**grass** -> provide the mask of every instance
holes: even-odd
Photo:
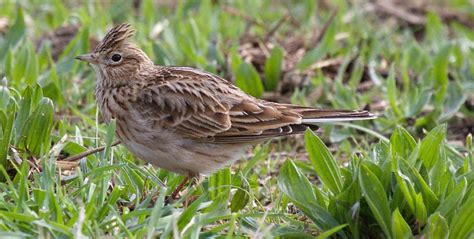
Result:
[[[49,0],[41,2],[5,1],[0,4],[0,124],[0,237],[94,237],[106,236],[135,238],[262,237],[406,238],[411,237],[444,238],[471,238],[474,234],[474,186],[472,133],[474,122],[473,100],[474,90],[474,33],[472,24],[474,6],[467,0],[432,2],[406,12],[420,18],[401,18],[377,4],[363,1],[253,1],[184,1],[179,3],[144,0],[134,7],[130,1],[82,2]],[[197,187],[190,187],[180,200],[169,202],[166,198],[184,177],[150,166],[135,158],[121,145],[113,147],[115,124],[103,125],[93,97],[95,75],[89,66],[74,60],[74,56],[86,53],[113,23],[130,22],[138,32],[133,39],[157,64],[194,66],[226,77],[250,94],[262,98],[326,108],[369,109],[379,115],[378,120],[322,126],[317,135],[309,131],[302,137],[279,139],[257,146],[235,165],[210,175]],[[100,146],[106,148],[75,163],[63,159]],[[61,34],[50,34],[60,26],[67,26]],[[450,18],[443,9],[452,10]]]

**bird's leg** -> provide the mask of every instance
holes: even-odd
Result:
[[[199,177],[199,173],[190,172],[189,171],[188,176],[187,175],[184,179],[173,192],[171,195],[172,200],[173,199],[177,199],[179,195],[179,194],[186,184],[191,180],[191,186],[195,184],[197,180],[195,179]]]
[[[186,176],[183,180],[173,192],[171,195],[171,199],[177,199],[180,192],[184,187],[189,180],[189,176]]]
[[[190,177],[191,183],[190,181],[190,186],[195,186],[199,184],[200,178],[200,177],[199,173],[190,172],[188,175],[189,179]]]

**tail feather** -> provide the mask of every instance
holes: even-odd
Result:
[[[213,143],[224,143],[228,144],[239,143],[257,143],[270,138],[304,133],[308,129],[317,130],[319,124],[359,120],[367,120],[376,118],[376,116],[367,111],[339,110],[321,109],[317,109],[309,107],[286,104],[282,104],[271,102],[261,101],[257,103],[255,102],[245,101],[232,108],[230,112],[231,128],[226,131],[217,134],[210,138],[204,140],[212,140]]]
[[[269,102],[265,102],[266,104],[276,108],[282,111],[289,111],[298,115],[302,116],[301,122],[302,124],[321,123],[325,123],[340,122],[349,121],[368,120],[377,118],[377,116],[365,110],[361,111],[353,110],[324,109],[318,109],[310,107],[289,104],[285,104]]]
[[[313,123],[327,123],[340,122],[349,121],[368,120],[377,118],[377,116],[367,111],[363,111],[341,110],[325,110],[311,109],[313,110],[304,111],[300,113],[303,115],[302,124]]]

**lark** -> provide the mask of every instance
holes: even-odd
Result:
[[[91,64],[95,71],[97,79],[95,93],[97,104],[105,121],[116,120],[116,134],[124,146],[137,157],[163,169],[190,176],[209,174],[236,161],[251,146],[273,138],[303,133],[308,128],[315,130],[319,123],[374,119],[374,115],[367,111],[320,109],[303,106],[270,102],[250,96],[228,81],[214,74],[188,67],[163,66],[155,65],[145,53],[135,45],[126,41],[135,33],[129,24],[120,24],[111,29],[92,52],[75,58]]]

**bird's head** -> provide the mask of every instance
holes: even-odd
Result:
[[[102,40],[91,53],[77,56],[76,59],[90,63],[98,74],[97,79],[105,83],[114,85],[117,84],[122,84],[136,76],[142,69],[153,64],[146,54],[136,46],[125,41],[134,34],[134,31],[127,22],[116,26],[109,31]]]

